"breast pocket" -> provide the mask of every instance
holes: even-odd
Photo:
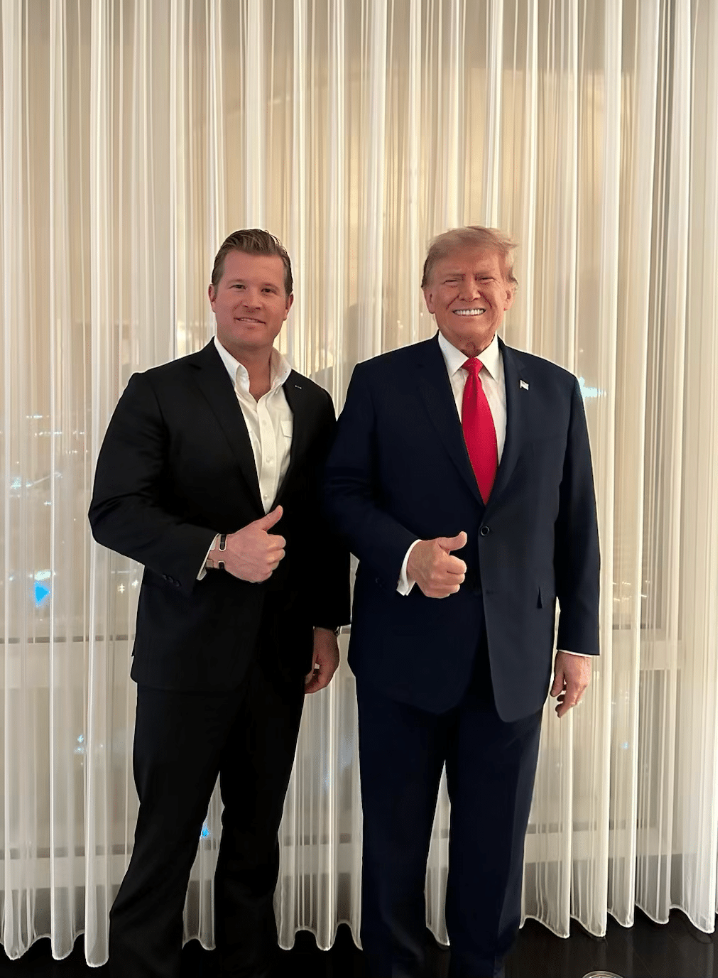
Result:
[[[278,456],[281,460],[280,478],[284,476],[289,466],[290,455],[293,432],[293,418],[281,420],[277,437],[277,448]]]

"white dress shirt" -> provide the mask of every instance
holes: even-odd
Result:
[[[276,349],[272,348],[270,363],[270,390],[256,401],[250,391],[249,375],[245,367],[226,350],[215,336],[214,340],[215,346],[230,377],[246,424],[254,456],[262,504],[265,514],[271,510],[280,484],[288,468],[293,430],[293,415],[286,398],[283,387],[292,369],[289,363]],[[216,536],[198,575],[198,581],[204,577],[206,560],[216,543]]]
[[[282,479],[288,468],[293,428],[293,416],[285,395],[283,387],[291,371],[290,363],[273,347],[270,362],[270,390],[257,400],[251,395],[248,371],[222,345],[215,336],[214,341],[218,352],[231,378],[248,431],[256,465],[262,503],[265,513],[270,511]]]

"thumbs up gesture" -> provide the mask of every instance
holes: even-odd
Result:
[[[442,537],[419,542],[413,547],[407,565],[407,574],[410,580],[416,583],[426,597],[443,598],[459,591],[460,585],[464,580],[467,567],[464,561],[452,555],[452,551],[462,549],[467,544],[467,533],[462,531],[452,538]]]
[[[267,580],[285,555],[285,539],[279,535],[268,532],[282,518],[283,510],[281,506],[277,506],[273,511],[226,537],[226,548],[219,559],[217,551],[211,551],[211,558],[224,560],[225,570],[240,579],[253,583]]]

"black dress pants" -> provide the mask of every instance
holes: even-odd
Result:
[[[509,724],[500,719],[494,705],[486,653],[480,656],[469,688],[457,707],[442,714],[433,714],[384,697],[376,685],[357,681],[361,782],[364,819],[361,939],[371,978],[422,978],[426,973],[425,875],[436,801],[444,764],[451,805],[449,868],[446,902],[446,922],[451,948],[449,978],[492,978],[503,974],[503,958],[512,945],[520,923],[523,853],[538,754],[541,712]],[[437,670],[442,667],[441,651],[437,649]]]
[[[249,667],[240,688],[217,694],[176,692],[138,686],[134,751],[134,775],[140,803],[133,855],[110,914],[110,968],[113,978],[179,978],[182,917],[189,877],[213,787],[219,775],[223,806],[222,835],[215,878],[215,933],[222,975],[234,978],[262,978],[268,973],[278,944],[273,902],[279,863],[278,829],[294,757],[304,697],[303,678],[289,681],[255,663]]]

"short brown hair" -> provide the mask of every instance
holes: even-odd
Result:
[[[517,245],[508,235],[498,229],[479,226],[466,226],[449,230],[434,238],[431,242],[424,265],[421,288],[427,287],[435,264],[439,260],[465,247],[479,247],[497,252],[503,258],[505,277],[514,289],[518,284],[513,272],[513,251]]]
[[[228,253],[236,251],[252,254],[277,256],[282,259],[285,271],[284,276],[285,293],[289,296],[293,291],[293,281],[290,257],[279,239],[267,231],[259,229],[243,229],[232,232],[224,241],[220,247],[215,258],[212,273],[211,283],[215,293],[224,272],[225,259]]]

